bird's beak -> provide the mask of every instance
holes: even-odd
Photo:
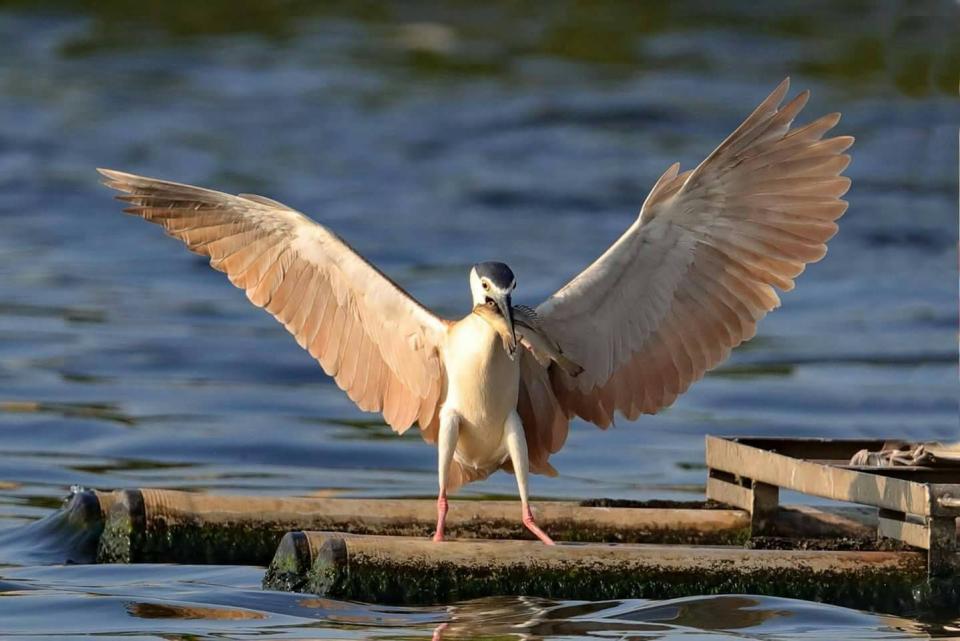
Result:
[[[511,297],[509,293],[496,296],[495,300],[503,317],[507,323],[509,333],[508,348],[508,352],[511,357],[515,354],[517,345],[515,330],[514,325],[514,320]]]

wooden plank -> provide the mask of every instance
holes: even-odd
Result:
[[[957,519],[952,517],[930,517],[927,522],[928,550],[928,573],[934,577],[953,577],[960,569],[960,551],[958,551],[957,524]]]
[[[923,549],[929,549],[929,533],[926,525],[901,520],[897,519],[887,518],[881,515],[878,521],[878,532],[882,536],[899,540],[909,545]]]
[[[563,599],[670,598],[697,594],[744,593],[786,596],[879,610],[913,600],[913,589],[926,579],[926,556],[917,552],[842,552],[751,550],[743,548],[614,544],[562,544],[554,547],[523,541],[456,540],[438,544],[415,538],[346,535],[326,532],[298,532],[287,534],[264,578],[264,588],[313,592],[322,596],[390,603],[435,603],[494,595],[517,594]]]
[[[753,502],[752,493],[750,489],[723,479],[709,476],[707,480],[706,493],[707,498],[723,504],[732,506],[750,512]]]
[[[777,486],[752,480],[751,489],[752,503],[750,511],[751,517],[751,535],[755,536],[769,533],[774,530],[775,520],[779,505],[779,490]]]
[[[745,510],[750,514],[751,536],[772,533],[779,507],[779,488],[769,484],[753,481],[749,479],[733,477],[726,473],[711,469],[708,473],[706,494],[709,499]]]
[[[118,491],[101,537],[97,558],[101,562],[268,563],[281,537],[290,530],[319,529],[368,534],[403,535],[429,537],[436,524],[436,500],[309,498],[286,498],[262,496],[213,495],[165,490],[145,489]],[[535,502],[533,509],[539,524],[557,540],[577,540],[720,544],[745,541],[749,530],[749,516],[740,510],[585,507],[576,502],[544,502]],[[447,518],[447,532],[451,537],[524,538],[530,535],[522,525],[519,501],[452,501]]]
[[[217,495],[146,489],[97,494],[104,500],[114,503],[98,542],[97,559],[101,562],[268,563],[284,533],[294,530],[322,529],[367,534],[386,534],[428,537],[436,524],[434,500],[309,498],[286,498],[258,496]],[[558,540],[703,544],[744,543],[751,528],[750,515],[742,510],[615,507],[588,507],[568,502],[537,502],[534,507],[539,522]],[[856,508],[831,512],[800,506],[780,508],[775,520],[777,535],[811,538],[840,537],[867,539],[875,535],[875,525]],[[455,538],[519,538],[527,534],[518,520],[518,501],[454,501],[449,504],[448,533]]]
[[[747,475],[754,480],[821,497],[864,504],[926,516],[931,513],[931,503],[927,487],[921,484],[899,479],[857,472],[811,463],[718,437],[706,436],[706,462],[708,467],[736,474]]]

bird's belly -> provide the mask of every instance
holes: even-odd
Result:
[[[456,450],[459,461],[478,467],[484,467],[500,463],[506,455],[503,439],[503,429],[507,418],[517,407],[519,384],[519,363],[507,355],[499,337],[482,321],[462,336],[453,336],[446,361],[448,384],[445,407],[455,410],[460,418],[460,431]]]

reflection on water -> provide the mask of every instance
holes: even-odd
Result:
[[[127,604],[127,610],[130,616],[147,619],[181,619],[185,620],[198,619],[233,620],[262,620],[267,618],[266,614],[252,611],[235,609],[224,607],[204,607],[138,602]]]
[[[251,585],[259,580],[260,571],[242,568],[143,565],[122,567],[78,566],[57,569],[27,568],[11,571],[9,581],[0,584],[0,614],[7,634],[59,634],[63,629],[63,620],[70,620],[70,634],[112,638],[136,632],[167,638],[188,632],[200,637],[241,638],[267,634],[272,638],[403,639],[562,639],[585,638],[656,639],[698,638],[707,634],[712,639],[910,639],[949,631],[942,626],[921,624],[894,617],[865,614],[841,608],[775,598],[735,596],[696,597],[666,601],[559,602],[521,597],[501,597],[472,601],[441,608],[391,608],[255,590]],[[55,608],[58,616],[51,619],[48,608]]]
[[[441,624],[444,639],[486,634],[515,638],[577,637],[650,638],[879,638],[949,632],[940,624],[903,621],[791,601],[735,597],[620,603],[558,603],[524,599],[497,599],[432,609],[392,609],[260,592],[257,568],[43,567],[57,560],[88,561],[93,553],[74,522],[53,514],[67,488],[144,486],[275,494],[367,496],[431,496],[436,455],[412,432],[398,439],[376,418],[359,412],[275,322],[248,304],[221,276],[139,221],[122,216],[96,180],[93,166],[111,166],[240,192],[257,192],[289,202],[328,224],[431,307],[448,316],[467,312],[466,271],[475,260],[504,259],[520,276],[519,302],[535,304],[590,261],[629,224],[650,185],[671,162],[696,163],[785,75],[813,91],[810,113],[843,110],[839,133],[856,135],[849,209],[825,261],[809,268],[755,338],[666,412],[601,433],[579,422],[555,462],[561,477],[531,480],[538,496],[697,500],[702,496],[704,433],[948,440],[957,434],[956,353],[956,82],[960,69],[956,3],[859,2],[599,3],[326,3],[233,1],[147,3],[141,17],[124,1],[0,0],[0,502],[0,614],[5,634],[200,637],[430,638]],[[496,475],[467,494],[515,496],[512,476]]]

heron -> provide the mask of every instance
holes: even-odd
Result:
[[[662,410],[755,333],[759,320],[781,303],[777,291],[789,291],[807,264],[821,259],[845,209],[850,179],[841,174],[850,162],[851,136],[823,137],[839,122],[840,113],[827,114],[797,128],[792,123],[809,99],[807,90],[784,103],[789,87],[788,77],[699,165],[682,173],[675,162],[654,184],[631,225],[600,257],[535,308],[512,303],[518,279],[509,266],[497,261],[478,262],[468,271],[472,311],[456,321],[435,315],[323,225],[279,202],[259,195],[227,193],[101,168],[105,185],[119,191],[127,212],[159,225],[229,278],[253,303],[273,315],[361,410],[378,413],[400,435],[417,423],[424,439],[438,447],[437,541],[443,541],[449,492],[503,469],[516,475],[523,526],[547,545],[554,542],[536,523],[529,503],[528,474],[558,474],[548,459],[564,445],[571,420],[578,417],[606,429],[618,414],[630,420]]]

